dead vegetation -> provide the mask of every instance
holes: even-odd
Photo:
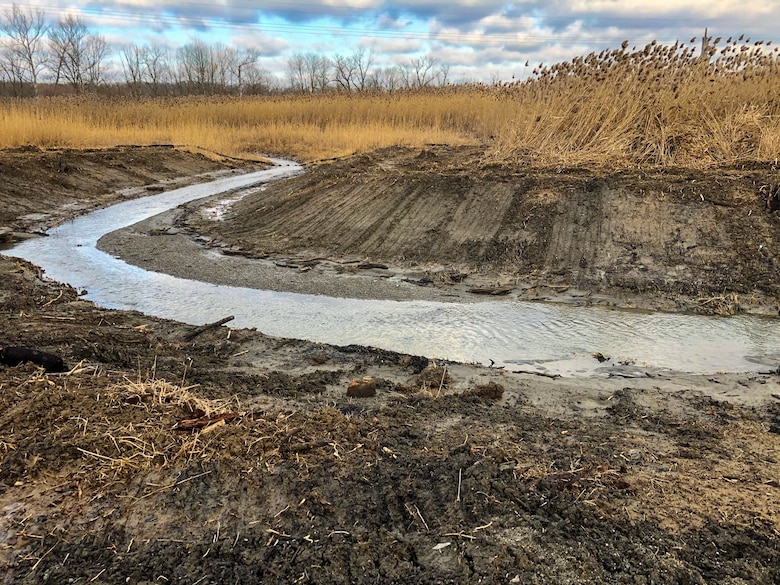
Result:
[[[644,47],[628,49],[628,41],[619,49],[601,51],[548,67],[540,66],[529,80],[504,87],[505,97],[528,104],[497,137],[489,159],[504,162],[566,166],[582,165],[605,167],[670,166],[700,168],[743,161],[775,161],[780,153],[780,106],[775,98],[780,88],[778,48],[759,40],[740,38],[706,39],[700,51],[692,38],[690,44],[678,43],[668,46],[653,42]]]
[[[741,38],[707,39],[702,52],[696,40],[665,46],[654,41],[643,48],[625,45],[553,65],[536,67],[527,79],[507,84],[452,86],[391,93],[321,94],[303,96],[113,100],[96,98],[7,101],[0,103],[1,148],[24,146],[87,148],[128,144],[176,143],[241,157],[277,152],[309,161],[324,160],[394,145],[418,147],[433,143],[488,145],[490,150],[483,163],[565,167],[582,165],[617,168],[671,166],[695,168],[749,161],[775,161],[780,154],[778,50],[771,43]]]
[[[742,311],[739,296],[735,293],[732,293],[723,295],[707,297],[701,297],[697,300],[701,312],[725,317],[735,315]]]

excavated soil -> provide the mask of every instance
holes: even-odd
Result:
[[[0,255],[0,346],[24,346],[63,357],[66,372],[46,372],[33,363],[0,366],[0,582],[7,583],[412,583],[779,583],[780,575],[780,377],[772,372],[757,375],[675,376],[657,372],[640,379],[550,379],[491,368],[440,362],[357,346],[337,347],[268,337],[259,332],[218,327],[200,333],[193,327],[142,315],[99,308],[79,298],[77,292],[47,280],[35,266]],[[724,233],[733,234],[739,220],[756,228],[728,241],[774,241],[775,218],[764,211],[745,177],[761,171],[734,171],[747,207],[708,204],[709,193],[691,203],[724,222]],[[101,190],[49,198],[43,171],[28,188],[37,212],[67,218],[65,203],[93,206],[112,196]],[[311,174],[349,183],[363,180],[355,161],[314,169]],[[348,248],[326,248],[328,253],[407,261],[352,238]],[[193,174],[217,171],[217,163],[168,149],[148,153],[163,165],[165,152],[191,161]],[[511,191],[511,172],[462,171],[464,185],[489,179]],[[728,249],[706,249],[697,256],[737,258],[737,274],[765,264]],[[306,175],[285,190],[282,184],[267,189],[277,203],[306,193]],[[536,211],[554,227],[569,205],[540,203]],[[774,287],[769,268],[750,290],[770,297]],[[320,249],[290,241],[273,252],[303,255]],[[376,181],[382,153],[367,158],[365,182]],[[680,236],[689,245],[705,246],[705,229]],[[122,185],[142,191],[148,177],[140,173]],[[0,185],[0,201],[26,206]],[[421,248],[415,263],[433,258],[433,244]],[[431,260],[441,266],[462,266],[456,256]],[[261,240],[244,236],[242,245],[263,252]],[[20,230],[25,221],[11,214],[2,223]],[[146,151],[129,149],[110,154],[122,160]],[[361,231],[367,236],[379,230],[377,216]],[[14,157],[29,154],[2,153],[3,173]],[[707,283],[706,295],[721,291],[722,282]],[[589,275],[592,259],[577,274]],[[218,229],[237,230],[233,220]],[[438,217],[458,215],[447,207]],[[452,197],[464,192],[454,183]],[[258,205],[247,198],[238,205]]]
[[[679,311],[730,312],[741,309],[777,315],[780,280],[780,215],[767,207],[767,196],[780,179],[780,172],[771,164],[751,164],[698,171],[686,169],[595,171],[581,168],[545,169],[484,165],[479,148],[434,146],[424,149],[391,148],[313,168],[303,175],[236,202],[221,222],[199,209],[180,222],[231,251],[298,265],[308,259],[320,260],[313,270],[356,270],[344,261],[374,262],[409,273],[407,280],[429,286],[462,284],[459,289],[516,287],[510,294],[525,299],[565,298],[566,290],[598,300],[605,296],[611,304]]]

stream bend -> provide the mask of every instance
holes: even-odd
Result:
[[[364,344],[406,353],[468,362],[495,363],[511,370],[533,370],[572,376],[605,375],[611,373],[642,376],[649,370],[664,369],[702,374],[767,370],[780,364],[780,320],[745,315],[723,318],[690,315],[636,312],[506,300],[471,303],[450,303],[423,301],[361,300],[269,291],[211,284],[144,270],[96,249],[101,236],[191,201],[299,174],[302,167],[289,161],[274,161],[278,165],[268,170],[232,176],[118,204],[66,222],[48,232],[48,237],[25,241],[5,253],[40,265],[49,277],[87,291],[87,298],[104,307],[134,311],[193,324],[204,324],[229,314],[234,315],[233,327],[255,327],[267,334],[341,345]],[[601,365],[591,353],[599,352],[612,358]]]

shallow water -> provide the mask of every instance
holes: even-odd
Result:
[[[748,316],[724,318],[673,314],[635,312],[505,300],[468,303],[373,301],[275,292],[207,284],[148,271],[132,266],[95,248],[98,238],[189,201],[282,178],[301,172],[298,165],[281,161],[283,166],[256,173],[237,175],[119,204],[70,221],[50,231],[48,237],[23,242],[5,253],[39,264],[51,278],[88,291],[86,298],[106,307],[141,311],[148,314],[198,325],[235,314],[231,327],[255,327],[267,334],[338,344],[361,344],[430,357],[504,365],[509,369],[535,370],[578,376],[615,371],[619,362],[627,364],[620,372],[640,372],[647,367],[699,373],[765,370],[780,363],[780,320]],[[598,351],[613,358],[601,365],[590,354]]]

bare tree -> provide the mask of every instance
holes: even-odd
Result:
[[[332,63],[334,72],[334,80],[338,91],[348,92],[352,93],[355,73],[355,64],[352,58],[338,54],[333,57]]]
[[[449,84],[449,76],[450,64],[440,64],[438,67],[437,76],[438,84],[442,86]]]
[[[374,58],[372,53],[361,47],[349,56],[337,55],[332,59],[333,77],[337,90],[349,92],[356,91],[362,91],[368,88],[370,84],[370,68],[373,63]]]
[[[263,94],[271,91],[272,81],[270,73],[265,69],[259,67],[257,63],[253,63],[245,68],[241,76],[240,87],[241,93],[254,94]]]
[[[24,94],[24,85],[22,68],[17,56],[11,52],[0,46],[0,83],[9,89],[11,95],[19,96]]]
[[[104,78],[104,69],[109,52],[108,49],[108,43],[102,35],[88,34],[85,42],[83,63],[84,65],[84,79],[87,87],[94,87],[100,84]]]
[[[364,48],[360,48],[353,54],[352,58],[355,70],[355,81],[354,86],[359,92],[368,89],[370,82],[371,67],[373,66],[374,60],[374,56],[372,52],[368,51]]]
[[[287,69],[290,87],[293,91],[300,92],[304,91],[306,89],[305,58],[304,54],[296,51],[287,61]]]
[[[307,90],[311,92],[325,91],[330,83],[329,74],[331,67],[331,61],[326,57],[314,52],[309,52],[304,55],[305,61],[305,66],[307,78]]]
[[[104,37],[92,33],[79,17],[67,15],[48,30],[49,45],[51,56],[49,65],[54,75],[55,84],[59,83],[63,78],[71,85],[80,91],[88,87],[99,85],[103,78],[103,70],[108,54],[108,45]]]
[[[258,75],[259,70],[257,64],[261,53],[257,49],[249,48],[242,51],[236,51],[231,66],[239,94],[245,93],[247,84],[256,86],[262,77],[262,75]]]
[[[313,52],[307,54],[307,69],[309,77],[309,87],[312,92],[317,91],[321,92],[325,91],[330,84],[331,60],[328,58]]]
[[[196,40],[177,49],[176,54],[178,65],[179,82],[185,85],[188,92],[203,94],[213,92],[216,75],[216,67],[211,48],[201,40]]]
[[[144,61],[143,56],[144,48],[134,44],[124,47],[121,51],[121,58],[125,81],[132,95],[137,97],[141,95],[144,81]]]
[[[31,84],[33,95],[37,95],[37,87],[39,75],[44,66],[43,52],[45,36],[48,30],[48,26],[43,12],[31,8],[23,9],[14,4],[0,16],[0,31],[8,37],[8,42],[4,44],[4,61],[8,61],[9,74],[16,77],[17,82]]]
[[[296,53],[288,59],[287,66],[290,83],[290,88],[294,91],[308,92],[311,93],[323,91],[329,86],[330,82],[329,76],[332,65],[330,59],[314,52],[309,52],[305,53]]]
[[[403,86],[403,68],[396,66],[376,70],[370,77],[370,86],[375,89],[382,89],[391,93]]]
[[[432,84],[436,78],[435,63],[434,59],[429,56],[424,56],[411,61],[411,76],[412,82],[411,86],[419,88],[426,87]]]
[[[168,53],[165,48],[151,45],[130,45],[122,49],[120,54],[124,73],[125,82],[133,96],[147,95],[158,96],[162,90],[162,86],[171,80],[168,62]]]
[[[172,81],[172,76],[169,61],[169,53],[165,48],[152,45],[146,45],[143,50],[142,55],[143,69],[145,81],[151,95],[155,96],[159,96],[163,85]]]
[[[226,92],[227,88],[234,83],[233,76],[235,69],[235,63],[238,59],[238,53],[236,49],[227,46],[222,43],[216,43],[210,47],[213,75],[211,82],[211,89],[212,93],[217,93]]]
[[[445,84],[449,75],[449,65],[437,65],[436,61],[431,55],[426,55],[412,60],[399,68],[399,73],[404,87],[409,88],[421,88]]]

